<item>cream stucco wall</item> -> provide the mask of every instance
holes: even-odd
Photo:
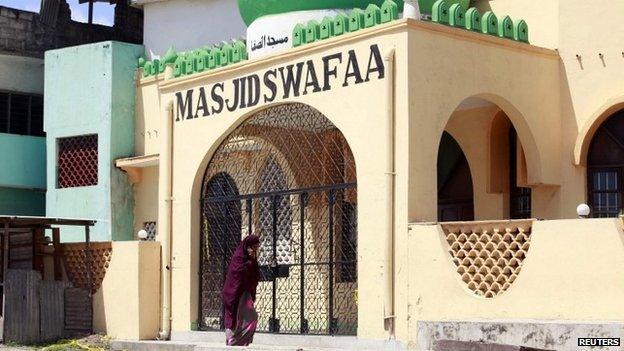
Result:
[[[533,46],[426,22],[401,21],[291,50],[279,57],[269,57],[177,79],[167,79],[162,75],[138,80],[136,132],[136,156],[164,153],[166,123],[176,93],[308,60],[322,67],[322,56],[354,50],[365,65],[370,45],[378,44],[384,57],[394,51],[395,73],[382,79],[342,88],[343,73],[340,69],[331,91],[280,99],[251,108],[173,123],[172,270],[172,322],[174,331],[186,331],[198,320],[199,216],[200,187],[206,166],[221,140],[256,111],[279,103],[298,102],[312,106],[330,119],[345,136],[356,160],[358,185],[358,318],[358,338],[383,340],[387,335],[383,325],[385,268],[391,260],[379,251],[394,233],[394,308],[398,341],[415,340],[416,321],[424,319],[479,318],[604,319],[621,317],[622,305],[598,306],[599,301],[621,300],[622,288],[610,285],[608,291],[597,291],[590,279],[593,270],[612,285],[620,271],[611,263],[622,259],[622,232],[615,220],[535,222],[532,247],[520,277],[508,292],[492,300],[477,299],[464,289],[450,262],[438,225],[408,225],[410,222],[437,221],[436,164],[439,141],[444,129],[453,135],[465,151],[473,173],[476,218],[497,219],[507,216],[505,194],[490,190],[492,162],[488,135],[494,116],[502,110],[516,129],[526,160],[526,184],[533,189],[533,216],[550,219],[573,218],[576,204],[585,200],[585,170],[574,162],[582,163],[582,133],[591,133],[594,120],[600,120],[612,104],[623,103],[624,58],[614,54],[621,38],[602,39],[592,43],[583,27],[603,28],[598,15],[570,14],[573,9],[595,14],[598,6],[575,0],[567,4],[500,0],[478,3],[478,7],[525,18],[530,23]],[[135,186],[135,218],[147,218],[170,199],[161,191],[156,202],[154,186],[169,171],[162,166],[143,170],[143,182]],[[390,143],[395,149],[394,191],[387,184]],[[476,98],[489,102],[485,107],[457,110],[465,101]],[[578,286],[555,303],[561,284]],[[388,130],[392,115],[395,122],[393,141]],[[166,233],[159,232],[158,241],[166,240]],[[614,29],[622,25],[608,19]],[[392,216],[384,209],[392,204]],[[605,64],[597,57],[602,51]],[[576,57],[577,51],[583,58],[580,63]],[[624,5],[608,3],[617,9]],[[596,243],[587,248],[584,242]]]
[[[159,313],[160,251],[160,244],[152,242],[135,242],[112,242],[112,257],[104,279],[100,288],[93,297],[94,331],[105,334],[117,339],[129,340],[155,339],[159,329]]]
[[[409,47],[410,57],[410,78],[405,98],[409,100],[409,128],[397,128],[404,133],[409,133],[409,148],[400,153],[409,156],[409,221],[437,221],[437,204],[419,199],[436,198],[436,169],[439,140],[454,112],[464,100],[475,97],[486,100],[498,106],[509,118],[516,129],[527,159],[528,184],[534,187],[535,206],[533,215],[553,219],[552,209],[558,206],[558,202],[553,203],[546,190],[561,184],[560,156],[561,148],[559,93],[559,62],[556,52],[519,44],[512,45],[501,39],[463,31],[452,31],[440,26],[427,26],[419,30],[410,31]],[[435,50],[435,57],[430,54]]]
[[[530,248],[517,279],[506,292],[492,299],[486,299],[473,294],[461,280],[448,252],[450,248],[439,225],[411,225],[409,229],[409,258],[404,264],[411,268],[406,280],[400,282],[406,285],[409,295],[407,308],[411,317],[408,321],[409,341],[416,341],[417,320],[584,320],[588,321],[605,320],[621,320],[624,310],[621,297],[624,293],[624,287],[621,283],[624,272],[624,235],[621,221],[614,219],[537,221],[533,223]]]
[[[624,11],[624,3],[620,1],[602,0],[593,1],[573,0],[526,1],[504,0],[479,0],[476,5],[482,10],[492,10],[498,14],[508,14],[513,18],[524,18],[530,26],[530,42],[536,45],[558,50],[560,57],[559,98],[560,106],[562,144],[560,165],[561,169],[561,186],[567,191],[558,192],[551,188],[551,195],[545,195],[543,200],[549,203],[548,197],[554,196],[561,205],[552,204],[554,217],[570,218],[575,215],[576,204],[586,201],[587,191],[585,176],[586,153],[593,134],[600,124],[614,112],[624,108],[624,87],[621,83],[624,78],[624,57],[622,53],[624,24],[621,20],[621,15]],[[571,162],[580,166],[570,167]]]
[[[359,305],[358,336],[368,339],[383,339],[386,335],[383,322],[384,285],[375,282],[382,282],[388,258],[379,252],[389,234],[385,206],[390,205],[386,186],[390,114],[393,110],[395,121],[396,176],[394,210],[395,250],[395,282],[407,279],[407,271],[401,262],[407,262],[407,224],[410,220],[436,219],[435,188],[437,147],[440,137],[456,107],[465,99],[477,96],[494,103],[507,112],[528,145],[529,179],[536,184],[559,182],[559,171],[551,163],[559,152],[558,137],[539,130],[544,127],[557,130],[558,99],[552,99],[535,106],[543,94],[557,95],[558,60],[555,53],[526,45],[429,23],[401,21],[295,50],[279,57],[271,57],[174,80],[164,80],[162,76],[143,79],[140,83],[136,126],[160,130],[158,138],[164,138],[165,128],[163,124],[177,92],[221,82],[297,62],[311,60],[322,68],[322,56],[355,50],[362,64],[366,64],[370,45],[378,44],[384,57],[394,51],[395,73],[384,78],[345,88],[335,83],[344,80],[344,70],[340,70],[331,91],[304,95],[284,101],[278,98],[274,103],[301,102],[316,108],[335,124],[348,141],[356,161],[358,181],[358,248],[359,301],[371,301]],[[173,123],[172,282],[172,322],[174,331],[186,331],[198,319],[199,215],[200,184],[211,155],[224,137],[254,112],[271,105],[260,105],[255,109],[245,109],[233,113],[225,111],[219,115]],[[398,283],[395,298],[398,338],[406,340],[409,330],[407,323],[408,288]],[[147,154],[162,153],[163,143],[150,142],[144,130],[137,129],[136,135],[145,138],[144,146],[136,149]],[[479,215],[484,218],[497,215],[494,205]],[[528,74],[518,79],[512,72],[521,66]],[[151,201],[137,191],[137,204]],[[440,51],[434,58],[430,54],[434,48]],[[489,195],[479,202],[490,203]],[[473,128],[482,128],[476,120]],[[161,193],[159,202],[167,201]],[[158,240],[164,240],[165,235],[159,235]]]

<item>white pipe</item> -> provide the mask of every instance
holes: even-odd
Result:
[[[388,339],[393,339],[395,335],[394,330],[395,319],[394,300],[394,241],[395,231],[394,224],[395,220],[394,215],[396,165],[395,154],[395,70],[395,53],[394,48],[384,59],[387,70],[387,119],[386,130],[388,142],[387,147],[386,181],[387,197],[386,211],[387,229],[387,237],[384,243],[384,326],[388,334]]]
[[[163,340],[169,340],[171,331],[171,300],[172,238],[172,176],[173,154],[173,103],[169,103],[162,115],[164,119],[163,123],[165,139],[162,152],[160,157],[159,170],[160,179],[159,184],[161,197],[159,208],[159,226],[166,238],[161,241],[162,249],[162,262],[161,301],[161,328],[158,339]]]
[[[419,4],[417,0],[405,0],[404,2],[404,6],[403,17],[406,18],[410,18],[418,20],[422,19],[421,18],[421,12],[419,6]]]

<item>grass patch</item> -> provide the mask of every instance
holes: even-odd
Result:
[[[85,338],[77,339],[61,340],[53,344],[48,345],[41,348],[40,350],[45,351],[106,351],[110,350],[110,340],[107,336],[97,335],[93,335]]]

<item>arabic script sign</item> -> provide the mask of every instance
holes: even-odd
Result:
[[[248,44],[251,48],[250,52],[256,52],[261,51],[265,48],[269,50],[278,45],[282,46],[284,44],[291,42],[290,35],[286,35],[285,37],[280,38],[276,38],[270,35],[264,35],[257,40],[253,40]]]
[[[307,23],[311,20],[321,21],[325,16],[334,17],[339,11],[323,9],[323,10],[304,11],[274,15],[264,16],[254,21],[247,29],[247,50],[251,59],[278,53],[292,48],[292,32],[294,27],[299,23]]]
[[[366,83],[372,80],[383,80],[386,75],[386,68],[377,44],[373,44],[366,50],[352,50],[330,54],[317,60],[307,60],[270,69],[262,72],[240,77],[234,79],[175,93],[175,118],[176,122],[204,117],[215,116],[227,110],[231,112],[256,106],[261,103],[267,104],[279,99],[286,100],[293,97],[329,91],[337,87],[347,87]]]

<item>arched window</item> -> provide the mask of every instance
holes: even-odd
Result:
[[[592,209],[592,217],[617,217],[621,212],[623,208],[622,200],[623,192],[622,182],[624,171],[624,111],[619,111],[601,125],[594,136],[591,143],[588,156],[588,168],[587,172],[588,188],[588,202]]]

